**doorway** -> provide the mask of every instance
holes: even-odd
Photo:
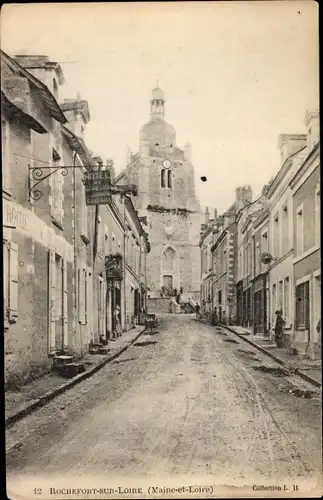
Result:
[[[171,275],[163,275],[163,286],[170,291],[173,290],[173,276]]]
[[[63,332],[63,276],[63,264],[62,257],[56,254],[55,255],[55,274],[56,278],[55,289],[55,324],[54,328],[55,336],[55,345],[56,351],[64,351]]]

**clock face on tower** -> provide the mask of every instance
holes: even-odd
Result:
[[[166,170],[167,169],[171,166],[171,162],[167,159],[166,158],[163,162],[163,166]]]

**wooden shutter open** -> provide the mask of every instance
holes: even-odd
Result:
[[[84,322],[86,325],[88,321],[87,318],[87,309],[88,303],[87,305],[88,299],[88,292],[87,287],[88,289],[87,282],[87,272],[88,271],[84,270]]]
[[[18,246],[15,242],[10,242],[9,247],[9,294],[8,315],[10,323],[16,323],[18,318],[18,295],[19,291],[18,286]]]
[[[68,293],[67,272],[67,261],[64,259],[62,259],[62,263],[63,293],[63,304],[62,302],[63,310],[62,316],[63,324],[63,340],[64,348],[69,346],[68,337]]]
[[[49,352],[53,352],[56,346],[55,343],[55,331],[56,309],[56,268],[55,253],[53,250],[49,250],[48,259],[48,323],[48,332]]]
[[[9,326],[9,317],[8,313],[9,299],[9,248],[8,243],[7,241],[3,241],[3,280],[4,302],[3,306],[4,318],[4,327],[6,330]]]

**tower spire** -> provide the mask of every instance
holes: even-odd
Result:
[[[151,102],[151,115],[159,117],[163,118],[164,114],[164,107],[165,101],[164,94],[162,90],[159,86],[159,79],[157,79],[157,86],[153,89],[150,104]]]

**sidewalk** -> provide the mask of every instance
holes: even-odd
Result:
[[[99,354],[91,355],[87,353],[80,361],[86,366],[86,371],[70,379],[62,378],[54,372],[50,372],[42,377],[31,382],[14,391],[5,391],[5,427],[6,427],[26,416],[36,409],[42,406],[55,397],[81,381],[89,377],[110,361],[114,359],[127,349],[144,331],[144,326],[140,325],[129,331],[124,333],[114,341],[110,341],[108,346],[109,350],[108,354],[102,355]]]
[[[274,342],[261,335],[253,335],[248,329],[237,326],[233,326],[221,325],[234,333],[255,347],[274,359],[280,364],[286,366],[306,380],[319,387],[321,386],[322,382],[321,360],[313,361],[299,358],[297,355],[293,356],[289,355],[285,348],[278,348]]]

